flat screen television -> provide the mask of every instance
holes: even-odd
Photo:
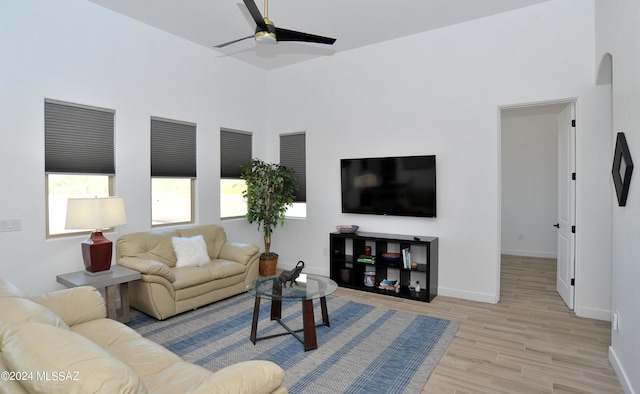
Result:
[[[349,213],[425,217],[436,217],[436,155],[414,156],[373,158],[341,159],[341,195],[342,213]]]

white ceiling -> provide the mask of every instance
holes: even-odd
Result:
[[[292,42],[281,42],[276,45],[258,44],[251,38],[219,49],[213,46],[254,34],[255,23],[241,0],[88,0],[124,15],[209,48],[223,56],[230,56],[263,69],[270,70],[296,63],[410,35],[541,3],[552,0],[292,0],[270,0],[268,10],[270,19],[279,27],[338,39],[334,45]],[[255,0],[260,12],[264,15],[263,0]]]

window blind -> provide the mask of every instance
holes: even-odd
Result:
[[[295,199],[296,202],[306,202],[306,134],[303,132],[301,133],[284,134],[280,136],[280,164],[295,170],[298,186],[298,190]]]
[[[221,129],[220,134],[220,149],[221,171],[221,178],[226,178],[239,179],[241,174],[241,165],[248,161],[252,158],[252,134],[247,132],[238,131],[234,131],[226,129]]]
[[[192,178],[196,178],[196,124],[151,117],[151,177],[157,177]]]
[[[114,130],[115,111],[45,99],[45,172],[50,173],[69,173],[115,175],[114,154],[115,143]]]

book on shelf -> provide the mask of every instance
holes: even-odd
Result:
[[[406,269],[411,269],[411,253],[410,248],[404,248],[402,251],[403,267]]]
[[[374,264],[375,262],[375,257],[373,256],[360,255],[357,260],[357,262],[368,264]]]

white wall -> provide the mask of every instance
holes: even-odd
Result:
[[[197,123],[197,223],[219,223],[219,128],[224,127],[254,131],[254,145],[258,155],[265,139],[264,126],[266,118],[258,95],[250,93],[257,89],[266,89],[264,72],[229,58],[219,58],[215,52],[144,25],[83,0],[45,1],[46,0],[4,1],[0,6],[0,52],[2,56],[0,79],[0,133],[2,140],[0,147],[0,218],[22,218],[22,231],[0,233],[0,276],[11,280],[28,293],[37,293],[62,287],[56,284],[55,275],[83,269],[79,243],[87,236],[53,239],[46,239],[44,173],[44,99],[48,98],[114,109],[116,113],[116,177],[115,192],[125,198],[128,224],[105,236],[115,241],[120,233],[149,230],[150,224],[149,116],[155,116]],[[244,220],[224,222],[229,238],[254,242],[261,241],[258,232]]]
[[[328,234],[338,224],[357,224],[365,231],[438,236],[440,240],[439,294],[491,302],[499,300],[500,210],[499,106],[577,98],[578,120],[582,134],[579,143],[578,172],[590,180],[578,187],[578,216],[584,218],[582,224],[595,228],[578,235],[581,279],[576,291],[576,312],[580,315],[607,319],[610,301],[608,283],[601,280],[609,271],[601,253],[610,251],[610,244],[600,242],[598,219],[607,221],[608,208],[599,203],[609,198],[610,177],[599,169],[610,167],[608,146],[598,138],[598,97],[594,84],[593,1],[565,0],[550,2],[512,12],[383,43],[270,72],[268,76],[272,100],[279,103],[269,114],[269,130],[274,133],[307,130],[308,219],[291,221],[275,233],[273,248],[281,252],[281,261],[293,265],[299,258],[307,261],[310,271],[328,274]],[[340,214],[339,158],[398,155],[437,154],[438,217],[434,219],[403,218]],[[602,246],[593,254],[590,249],[596,244]]]
[[[557,222],[558,200],[558,184],[557,113],[527,114],[525,109],[502,110],[501,125],[501,152],[502,156],[501,197],[501,250],[503,254],[538,257],[555,258],[557,254],[557,230],[551,225]]]
[[[637,304],[640,297],[640,228],[640,180],[637,163],[630,185],[626,207],[619,207],[615,198],[613,204],[613,260],[612,283],[612,312],[617,313],[619,317],[619,330],[612,330],[612,341],[610,349],[610,359],[627,393],[640,393],[640,309]],[[639,1],[623,0],[596,2],[596,63],[600,64],[601,59],[609,53],[612,58],[612,84],[613,128],[608,135],[609,141],[614,142],[617,132],[624,132],[634,161],[638,163],[640,155],[640,114],[638,110],[640,106],[640,49],[640,5]],[[611,182],[609,189],[612,196],[614,192]]]

